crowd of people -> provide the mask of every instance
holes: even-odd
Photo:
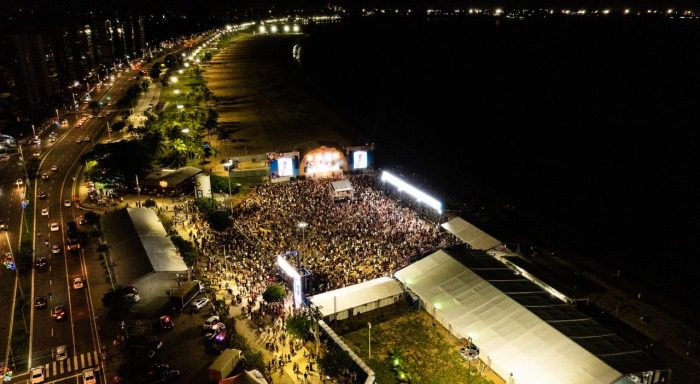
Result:
[[[189,231],[189,236],[200,253],[200,269],[215,278],[209,284],[217,285],[216,277],[236,283],[237,292],[229,291],[232,305],[240,304],[245,317],[259,327],[261,340],[273,356],[268,368],[271,372],[290,363],[290,353],[282,352],[282,347],[293,355],[297,347],[285,338],[284,318],[303,309],[262,301],[263,291],[280,274],[276,264],[276,255],[299,249],[301,264],[311,272],[310,294],[315,294],[384,276],[391,276],[395,271],[408,265],[411,259],[457,243],[457,239],[440,228],[436,222],[428,221],[381,189],[375,175],[348,175],[355,190],[354,196],[344,201],[335,201],[330,192],[331,179],[311,179],[258,186],[248,198],[232,210],[233,226],[225,232],[212,231],[192,201],[174,207],[174,223]],[[297,224],[307,223],[303,229]],[[292,265],[298,260],[288,260]]]

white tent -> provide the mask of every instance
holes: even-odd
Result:
[[[159,272],[182,272],[187,270],[187,267],[174,244],[168,236],[166,231],[156,214],[152,209],[146,208],[127,208],[128,214],[144,248],[154,271]]]
[[[337,320],[341,320],[350,317],[350,311],[354,314],[362,313],[385,306],[392,304],[399,300],[403,292],[400,284],[392,278],[388,277],[382,277],[331,291],[310,297],[310,301],[319,308],[323,318],[334,315]]]
[[[517,384],[600,384],[613,383],[623,378],[622,374],[585,349],[470,270],[445,252],[441,250],[395,273],[395,277],[408,289],[418,295],[424,308],[457,338],[470,337],[481,353],[480,357],[501,377],[506,378],[512,373]]]
[[[441,225],[442,227],[475,249],[482,250],[488,250],[502,244],[501,242],[475,226],[460,217],[456,217]]]

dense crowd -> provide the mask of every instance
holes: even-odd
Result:
[[[301,250],[302,263],[313,275],[313,291],[321,292],[391,274],[409,263],[409,259],[452,244],[456,240],[433,223],[423,220],[412,210],[402,206],[375,185],[376,177],[372,175],[351,175],[349,178],[355,190],[354,197],[347,201],[334,201],[330,193],[330,179],[314,179],[288,183],[270,184],[258,187],[253,195],[233,210],[234,226],[224,233],[206,231],[200,220],[194,223],[200,230],[197,238],[200,249],[214,260],[221,255],[233,263],[239,285],[251,289],[259,295],[265,284],[261,279],[275,273],[275,256],[293,249]],[[297,226],[301,221],[309,224],[303,231]]]

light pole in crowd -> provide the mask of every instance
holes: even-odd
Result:
[[[308,226],[308,223],[303,221],[301,221],[297,223],[297,227],[301,229],[302,231],[302,243],[301,245],[305,247],[305,230]]]

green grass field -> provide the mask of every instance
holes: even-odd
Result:
[[[378,382],[382,384],[408,382],[412,383],[451,384],[465,383],[474,384],[493,384],[493,382],[477,375],[478,360],[471,362],[472,374],[469,378],[469,364],[460,356],[458,343],[440,324],[433,328],[431,316],[421,310],[407,313],[382,323],[372,324],[371,334],[372,342],[372,358],[368,360],[368,330],[366,326],[342,336],[347,343],[374,371]]]

